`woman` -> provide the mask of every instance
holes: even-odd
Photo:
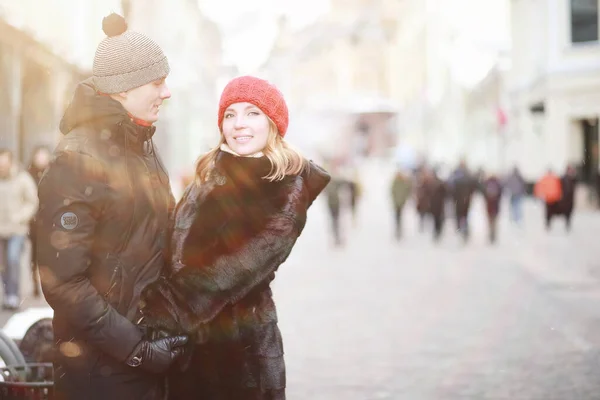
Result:
[[[496,243],[497,233],[497,221],[500,209],[503,188],[499,178],[494,174],[492,173],[484,180],[481,186],[483,196],[484,196],[488,221],[488,238],[491,244]]]
[[[506,187],[510,194],[510,213],[511,219],[516,225],[521,225],[523,217],[522,206],[523,200],[527,193],[526,187],[526,183],[519,170],[515,165],[511,174],[506,180]]]
[[[270,285],[279,266],[286,260],[305,224],[307,209],[330,180],[329,175],[319,167],[303,158],[283,140],[288,124],[287,106],[280,92],[265,80],[247,76],[234,79],[224,88],[219,105],[218,122],[221,132],[219,145],[198,160],[195,181],[187,188],[175,212],[171,244],[171,268],[159,280],[145,289],[142,295],[144,319],[150,330],[189,334],[193,339],[193,349],[186,372],[174,371],[169,378],[170,399],[228,399],[285,399],[285,372],[282,343]]]

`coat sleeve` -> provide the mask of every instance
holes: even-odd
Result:
[[[104,170],[98,161],[89,156],[77,153],[68,152],[60,154],[49,168],[39,185],[40,210],[37,216],[38,252],[42,289],[49,304],[61,318],[65,318],[74,331],[92,345],[120,361],[124,361],[130,354],[141,339],[141,332],[133,323],[113,309],[91,283],[87,276],[88,268],[92,262],[92,249],[94,245],[94,233],[105,205],[105,185]]]
[[[162,276],[159,280],[148,286],[142,293],[142,299],[144,304],[143,313],[149,325],[172,332],[195,333],[200,325],[209,322],[228,304],[233,304],[243,298],[253,289],[268,279],[288,257],[304,226],[303,219],[296,219],[284,212],[272,216],[266,226],[243,246],[234,253],[220,256],[211,265],[201,266],[186,264],[185,257],[182,261],[185,267],[169,277]]]
[[[284,208],[271,216],[262,230],[234,253],[220,256],[210,266],[195,266],[186,264],[185,255],[182,261],[185,267],[169,277],[162,277],[143,291],[142,298],[145,305],[143,312],[151,326],[173,332],[195,333],[201,325],[211,321],[227,304],[234,304],[242,299],[256,287],[272,279],[272,275],[287,258],[305,225],[307,209],[329,181],[330,177],[323,170],[314,172],[322,177],[318,183],[313,176],[306,185],[300,180],[291,189],[288,202]],[[193,224],[190,230],[194,230]]]
[[[36,184],[35,182],[28,172],[23,171],[20,178],[21,186],[20,184],[22,203],[17,220],[20,222],[27,223],[33,218],[38,208],[38,200]]]

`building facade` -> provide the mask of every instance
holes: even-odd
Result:
[[[508,130],[510,141],[506,152],[512,162],[520,166],[530,180],[540,176],[550,167],[561,174],[570,162],[578,167],[582,181],[591,184],[597,177],[599,165],[598,156],[598,119],[600,115],[600,55],[599,0],[511,0],[511,9],[513,53],[509,83],[510,109]]]
[[[101,21],[103,9],[111,6],[111,1],[82,2],[75,4],[62,0],[49,4],[25,0],[17,2],[2,0],[0,4],[0,79],[4,89],[0,95],[0,146],[11,149],[21,163],[27,163],[35,147],[40,146],[53,147],[60,137],[59,122],[77,83],[89,75],[94,52],[97,44],[102,36]],[[119,1],[114,1],[112,5],[118,7]]]
[[[294,116],[290,123],[289,138],[308,147],[315,146],[332,148],[332,142],[344,145],[337,147],[340,152],[379,154],[395,143],[395,126],[392,122],[398,110],[390,99],[390,78],[388,46],[394,30],[397,12],[392,9],[401,2],[394,0],[366,1],[362,0],[331,1],[329,12],[314,23],[296,31],[291,30],[285,18],[280,19],[278,35],[268,59],[257,73],[275,83],[284,93]]]

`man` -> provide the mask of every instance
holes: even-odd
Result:
[[[12,153],[6,149],[0,149],[0,196],[1,200],[0,205],[0,267],[2,267],[2,275],[4,288],[3,295],[3,309],[16,310],[20,305],[20,284],[21,258],[29,226],[29,222],[37,210],[38,204],[37,193],[34,181],[25,170],[19,169],[13,160]]]
[[[401,237],[402,233],[402,216],[404,205],[410,196],[412,189],[412,178],[408,175],[404,173],[399,166],[392,181],[391,190],[391,194],[394,211],[395,232],[395,236],[398,241]]]
[[[429,206],[428,212],[432,218],[434,227],[433,234],[434,242],[438,242],[441,238],[445,220],[445,214],[447,191],[447,186],[440,178],[436,170],[430,170],[427,185],[427,194]]]
[[[571,227],[572,214],[575,201],[575,195],[577,183],[577,169],[572,165],[568,165],[564,175],[560,178],[561,183],[562,197],[560,201],[560,211],[565,217],[566,227],[567,231],[570,231]]]
[[[457,230],[462,236],[465,243],[469,238],[469,227],[468,218],[471,200],[477,186],[477,180],[472,175],[468,169],[465,161],[461,160],[457,169],[455,170],[450,178],[449,184],[454,202],[456,223]]]
[[[123,17],[112,14],[103,20],[103,30],[108,36],[98,45],[93,64],[93,78],[79,84],[61,122],[62,139],[54,152],[54,157],[39,185],[40,211],[37,216],[39,266],[43,292],[54,313],[53,327],[58,351],[54,362],[56,399],[162,399],[162,376],[181,354],[187,338],[183,335],[152,341],[144,339],[143,330],[137,323],[141,320],[139,294],[145,286],[158,278],[166,258],[164,253],[169,215],[174,203],[168,177],[154,148],[152,140],[160,106],[171,95],[164,81],[169,72],[168,61],[158,45],[142,34],[129,31]]]

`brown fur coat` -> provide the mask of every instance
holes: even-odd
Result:
[[[173,333],[181,332],[193,335],[197,346],[192,367],[185,375],[194,377],[188,379],[180,376],[176,385],[183,392],[193,391],[197,397],[199,386],[239,388],[245,390],[280,390],[285,387],[285,378],[281,338],[277,326],[277,317],[269,286],[278,268],[287,258],[304,227],[308,208],[331,179],[326,172],[311,162],[302,174],[276,182],[260,179],[270,171],[270,164],[267,158],[242,158],[221,151],[218,157],[215,170],[208,182],[201,185],[191,184],[186,191],[176,210],[171,244],[171,270],[142,292],[143,312],[148,326]],[[226,360],[220,375],[216,364],[222,363]],[[212,398],[207,392],[202,398]],[[245,392],[239,396],[250,396]]]

